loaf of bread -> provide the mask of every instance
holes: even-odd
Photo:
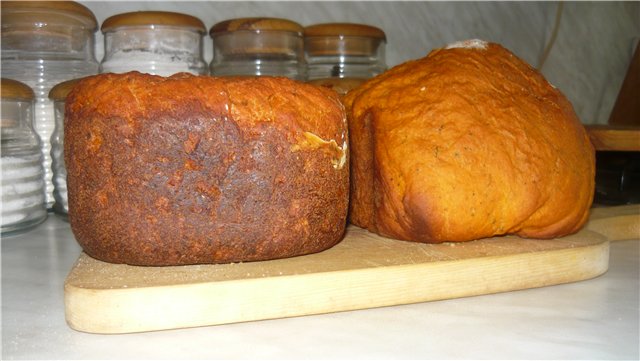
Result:
[[[324,250],[337,243],[343,237],[348,206],[349,177],[346,120],[343,106],[333,91],[283,78],[218,78],[180,74],[167,78],[132,72],[125,74],[104,74],[87,78],[78,83],[67,98],[65,132],[65,160],[68,172],[69,214],[72,231],[86,253],[100,260],[135,265],[176,265],[266,260],[301,255]]]
[[[352,223],[388,237],[421,242],[465,241],[498,235],[511,234],[532,238],[553,238],[576,232],[587,220],[594,191],[594,150],[583,127],[568,100],[537,71],[500,45],[477,40],[470,40],[432,51],[427,57],[399,65],[348,93],[345,100],[350,130],[352,178],[350,217]]]

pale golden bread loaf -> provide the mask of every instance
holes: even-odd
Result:
[[[463,241],[505,234],[515,234],[525,237],[546,238],[557,237],[578,231],[587,219],[594,191],[594,150],[583,127],[568,100],[537,71],[500,45],[478,41],[469,41],[444,49],[433,50],[427,57],[402,64],[371,80],[350,92],[345,98],[351,138],[352,176],[350,218],[352,223],[388,237],[423,242]]]

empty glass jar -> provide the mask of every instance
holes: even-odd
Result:
[[[48,93],[53,86],[63,81],[97,73],[98,65],[94,53],[94,36],[97,26],[96,18],[90,10],[81,4],[70,1],[2,1],[1,41],[2,77],[20,81],[32,88],[36,95],[34,128],[40,137],[45,175],[47,203],[49,209],[54,203],[50,150],[51,146],[50,139],[55,125],[53,105],[48,98]]]
[[[64,158],[64,124],[66,97],[80,79],[74,79],[59,84],[53,87],[49,94],[49,98],[54,102],[55,118],[55,128],[51,138],[52,148],[51,152],[53,173],[54,195],[55,202],[53,208],[55,213],[61,216],[66,220],[68,215],[68,207],[67,184],[66,180],[67,174]]]
[[[308,80],[312,83],[319,84],[333,89],[342,95],[366,80],[379,74],[386,70],[385,56],[386,34],[380,29],[369,25],[345,23],[329,23],[309,26],[305,28],[304,33],[305,51],[308,68]]]
[[[211,73],[217,76],[240,75],[271,76],[283,76],[298,80],[306,80],[306,65],[304,60],[303,37],[303,27],[291,20],[272,18],[241,18],[224,21],[213,26],[210,31],[213,42],[214,57],[211,63]]]
[[[47,210],[45,204],[45,190],[40,139],[33,128],[34,92],[26,85],[18,81],[2,78],[0,90],[1,94],[1,112],[0,125],[1,155],[0,159],[1,177],[1,232],[3,236],[30,228],[44,221],[47,216]]]
[[[207,65],[203,58],[203,45],[202,40],[206,30],[202,21],[195,17],[180,13],[157,11],[141,11],[120,14],[110,17],[103,22],[101,29],[104,34],[105,55],[100,66],[100,73],[123,73],[131,71],[167,76],[182,72],[187,72],[195,74],[208,74]]]

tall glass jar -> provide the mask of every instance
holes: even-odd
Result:
[[[180,13],[157,11],[141,11],[120,14],[110,17],[103,22],[101,29],[104,34],[105,54],[100,67],[100,72],[124,73],[130,71],[137,71],[145,73],[168,76],[181,72],[187,72],[195,74],[208,74],[207,65],[203,58],[203,39],[206,29],[202,21],[195,17]]]
[[[33,128],[33,116],[34,94],[31,88],[23,83],[13,80],[2,78],[0,90],[1,94],[1,106],[0,131],[1,149],[0,166],[1,202],[0,207],[2,211],[1,224],[1,232],[3,236],[33,227],[46,219],[44,172],[43,168],[40,139]]]
[[[308,80],[312,83],[319,84],[333,89],[343,95],[349,90],[357,86],[366,80],[379,74],[386,70],[385,54],[386,34],[380,29],[369,25],[346,23],[328,23],[326,24],[318,24],[306,27],[304,31],[305,53],[308,66]]]
[[[64,129],[65,107],[67,96],[80,79],[74,79],[59,84],[53,87],[49,94],[49,98],[54,102],[55,118],[55,128],[51,138],[52,149],[51,150],[53,175],[54,193],[55,202],[53,208],[54,212],[67,220],[68,214],[68,205],[67,182],[66,183],[67,173],[64,158]]]
[[[94,53],[94,34],[98,24],[93,13],[83,5],[70,1],[2,1],[1,48],[2,76],[24,82],[33,89],[36,95],[34,128],[42,140],[41,145],[45,175],[47,207],[51,208],[54,202],[50,151],[51,147],[50,138],[55,125],[53,105],[47,94],[54,85],[66,80],[85,76],[97,73],[98,66]]]
[[[212,74],[217,76],[240,75],[271,76],[283,76],[298,80],[306,80],[306,65],[304,60],[303,37],[303,27],[291,20],[272,18],[241,18],[221,22],[213,26],[210,30],[210,34],[213,39],[213,47],[214,55],[210,68]]]

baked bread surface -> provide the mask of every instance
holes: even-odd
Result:
[[[334,92],[283,78],[218,78],[180,74],[167,78],[131,72],[126,74],[104,74],[87,78],[80,82],[67,97],[65,132],[65,160],[68,172],[70,222],[74,235],[87,254],[104,261],[137,265],[173,265],[253,261],[295,256],[324,250],[338,242],[344,234],[348,204],[348,178],[347,129],[344,109]]]
[[[427,57],[399,65],[348,93],[345,99],[350,130],[352,178],[350,217],[351,223],[392,238],[423,242],[464,241],[505,234],[536,238],[553,238],[576,232],[587,220],[594,190],[595,167],[594,150],[583,127],[569,102],[561,92],[548,83],[540,73],[500,45],[475,40],[432,51]]]

